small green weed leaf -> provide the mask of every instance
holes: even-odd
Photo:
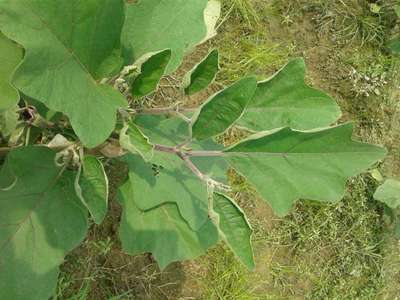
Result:
[[[167,49],[153,55],[146,61],[141,65],[141,73],[135,79],[132,85],[132,92],[133,96],[138,97],[142,97],[147,95],[155,91],[160,80],[164,74],[171,57],[171,50]]]
[[[340,126],[316,131],[304,132],[296,131],[286,128],[273,132],[262,132],[254,135],[236,145],[234,145],[226,150],[227,159],[235,169],[249,180],[253,184],[264,199],[269,202],[276,213],[280,216],[286,215],[290,210],[294,202],[299,199],[305,199],[331,202],[340,200],[344,195],[346,179],[360,173],[385,156],[386,150],[380,147],[353,141],[352,136],[353,124],[346,124]]]
[[[395,12],[398,18],[399,17],[400,19],[400,4],[397,4],[395,7]]]
[[[14,71],[18,65],[22,61],[23,55],[23,49],[13,42],[7,38],[0,32],[0,57],[1,61],[0,78],[0,112],[11,108],[17,104],[19,100],[19,94],[17,90],[11,85],[11,78]]]
[[[394,234],[395,238],[400,240],[400,219],[398,219],[397,222],[394,227]]]
[[[0,111],[0,133],[3,137],[7,137],[11,135],[16,128],[18,123],[18,118],[19,116],[17,112],[18,107],[16,106],[8,109],[9,110]]]
[[[400,181],[399,181],[392,179],[388,179],[377,189],[374,195],[374,198],[379,201],[384,203],[393,209],[400,207]]]
[[[215,49],[209,53],[206,58],[193,68],[190,72],[185,75],[184,82],[185,90],[185,94],[192,95],[204,89],[210,85],[214,80],[219,70],[219,57],[218,50]]]
[[[23,300],[27,299],[38,300],[49,299],[55,289],[59,272],[58,267],[64,261],[64,256],[81,242],[87,233],[87,222],[86,211],[75,194],[73,179],[73,174],[55,165],[55,159],[56,153],[45,147],[26,147],[14,150],[7,156],[5,164],[0,172],[0,299]]]
[[[68,116],[73,128],[86,147],[94,147],[100,144],[108,137],[115,127],[117,109],[127,105],[124,97],[110,86],[100,84],[96,81],[113,74],[104,73],[104,64],[108,64],[110,60],[115,60],[116,53],[120,51],[120,36],[124,18],[124,2],[120,0],[110,1],[106,0],[92,1],[65,1],[61,4],[55,6],[53,0],[43,0],[39,1],[23,0],[16,1],[6,0],[0,2],[0,30],[8,37],[22,45],[26,51],[25,58],[14,74],[13,84],[25,94],[44,103],[49,109],[62,112]]]
[[[96,224],[101,224],[106,215],[108,206],[108,179],[102,164],[96,157],[88,155],[83,158],[81,167],[82,169],[79,179],[78,196],[87,208]]]
[[[211,97],[200,109],[192,127],[193,137],[199,140],[204,140],[213,137],[226,131],[233,123],[239,119],[249,102],[253,96],[257,86],[257,82],[255,77],[248,77],[243,79],[242,79]]]
[[[126,182],[119,190],[119,200],[123,206],[123,214],[119,231],[123,249],[129,254],[134,255],[147,252],[151,252],[157,261],[161,269],[163,269],[172,262],[195,258],[205,253],[206,250],[218,242],[218,232],[211,220],[207,220],[203,226],[197,231],[191,229],[186,221],[182,218],[176,205],[171,203],[162,205],[150,210],[144,211],[140,210],[136,205],[136,199],[131,197],[136,186],[132,186],[130,182]],[[177,193],[172,188],[169,193]]]
[[[122,148],[134,154],[138,154],[146,161],[152,160],[154,153],[154,145],[150,142],[148,137],[132,122],[128,122],[123,128],[120,133],[120,144]]]
[[[242,118],[239,120],[238,125],[245,127],[251,130],[258,131],[268,130],[285,127],[288,127],[299,130],[307,130],[329,126],[335,122],[341,115],[340,109],[334,100],[323,92],[307,86],[304,81],[305,75],[305,64],[303,59],[295,59],[290,62],[272,78],[266,81],[259,83],[254,97],[249,103]]]
[[[171,49],[172,53],[171,60],[167,68],[167,73],[173,72],[181,63],[184,55],[205,38],[207,31],[204,15],[208,0],[194,0],[190,1],[184,0],[143,0],[135,4],[127,4],[126,9],[126,18],[122,36],[122,41],[124,48],[124,56],[128,63],[132,63],[148,53],[156,52],[165,49]]]
[[[400,38],[396,38],[391,40],[388,42],[388,47],[391,52],[395,54],[399,54],[400,52]]]
[[[235,204],[233,199],[231,199],[225,195],[216,193],[214,195],[214,210],[218,215],[219,222],[218,226],[223,239],[243,264],[247,266],[251,271],[255,267],[252,247],[251,244],[251,238],[252,230],[242,210]]]

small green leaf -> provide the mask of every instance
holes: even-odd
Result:
[[[303,199],[334,202],[340,200],[344,195],[346,179],[362,172],[386,155],[386,150],[380,147],[352,141],[352,135],[353,127],[351,123],[318,131],[300,132],[286,128],[273,132],[263,132],[256,134],[241,142],[225,150],[227,161],[253,184],[264,199],[269,202],[273,209],[280,217],[287,214],[296,200]]]
[[[249,103],[242,118],[239,120],[238,125],[245,127],[251,130],[258,131],[268,130],[285,127],[288,127],[299,130],[306,130],[324,127],[328,126],[334,123],[341,115],[340,109],[333,99],[323,92],[310,87],[305,84],[305,64],[303,59],[295,59],[290,62],[272,78],[266,81],[259,83],[254,97]]]
[[[398,18],[399,17],[400,19],[400,4],[399,4],[395,6],[395,12]]]
[[[181,63],[184,55],[191,50],[207,36],[207,29],[205,23],[205,11],[208,1],[206,0],[194,0],[190,1],[184,0],[142,0],[137,3],[126,5],[126,18],[122,35],[122,41],[124,48],[124,57],[128,63],[132,63],[149,53],[156,52],[165,49],[171,49],[172,55],[166,73],[170,73],[176,70]]]
[[[167,49],[153,55],[146,61],[141,65],[141,73],[135,79],[132,85],[132,92],[133,96],[138,97],[142,97],[147,95],[155,91],[160,80],[164,74],[171,57],[171,50]]]
[[[136,198],[132,198],[132,190],[134,188],[128,181],[120,189],[118,198],[123,207],[123,213],[119,232],[124,251],[132,255],[140,254],[146,252],[151,252],[157,261],[161,269],[163,269],[172,262],[195,258],[205,253],[206,250],[218,242],[218,231],[209,219],[197,232],[192,230],[181,216],[176,205],[171,203],[162,205],[150,210],[144,211],[140,210],[136,205]],[[172,188],[171,192],[176,193]]]
[[[152,160],[154,153],[154,145],[150,142],[148,137],[144,135],[144,133],[132,122],[128,122],[123,128],[120,133],[120,144],[122,148],[134,154],[138,154],[146,161]]]
[[[218,226],[221,232],[220,233],[224,240],[239,259],[251,270],[255,267],[252,247],[251,244],[251,238],[252,230],[243,212],[234,202],[234,200],[222,194],[216,193],[214,195],[214,210],[218,215]]]
[[[64,256],[81,242],[87,233],[87,221],[86,212],[74,192],[73,175],[70,171],[63,171],[63,168],[55,165],[56,153],[48,148],[44,147],[26,147],[14,150],[7,156],[5,164],[0,172],[0,299],[27,300],[38,300],[49,299],[56,287],[59,271],[58,267],[64,261]]]
[[[7,38],[0,32],[0,56],[2,63],[0,70],[0,112],[9,109],[17,104],[19,100],[19,94],[17,90],[11,85],[11,78],[14,71],[18,65],[22,61],[23,55],[23,50],[16,44]]]
[[[219,70],[219,57],[218,50],[215,49],[209,53],[206,58],[193,68],[190,72],[186,74],[184,79],[185,91],[186,95],[192,95],[204,89],[210,85],[214,80]]]
[[[394,235],[396,239],[400,240],[400,219],[398,219],[397,222],[394,227]]]
[[[233,123],[239,119],[249,102],[253,96],[257,86],[257,82],[255,77],[247,77],[235,83],[229,87],[219,92],[210,98],[200,109],[192,127],[193,137],[199,140],[204,140],[225,132]]]
[[[94,147],[104,142],[115,128],[117,108],[127,106],[126,99],[117,91],[110,86],[98,82],[102,79],[115,74],[104,74],[104,63],[115,56],[116,51],[121,52],[120,38],[124,17],[124,0],[72,1],[63,1],[55,5],[53,0],[42,0],[38,1],[26,0],[2,0],[0,4],[0,29],[6,36],[22,45],[26,50],[24,59],[15,72],[13,78],[13,84],[26,95],[44,103],[49,109],[61,112],[67,115],[75,132],[86,147]]]
[[[107,212],[108,202],[108,179],[102,164],[96,157],[88,155],[83,158],[82,165],[82,172],[80,175],[79,179],[78,196],[89,211],[96,224],[101,224],[105,217]]]
[[[393,209],[400,207],[400,181],[399,181],[392,179],[388,179],[377,189],[374,195],[374,198],[379,201],[384,203]]]
[[[388,42],[388,47],[392,53],[393,52],[395,54],[399,54],[400,52],[400,38],[396,38],[391,40]]]
[[[4,111],[0,111],[0,133],[3,137],[7,137],[11,135],[14,130],[16,129],[18,122],[18,118],[19,116],[17,112],[18,107],[12,107],[7,110]]]

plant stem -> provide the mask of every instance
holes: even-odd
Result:
[[[196,109],[190,108],[180,108],[168,107],[166,108],[159,108],[139,109],[135,109],[135,114],[146,115],[159,115],[183,113],[192,113],[196,111]]]
[[[197,167],[190,159],[189,157],[181,152],[178,152],[177,155],[184,161],[186,165],[200,180],[205,181],[206,181],[207,178],[206,177]]]
[[[196,156],[199,157],[223,156],[223,151],[195,151],[193,156],[193,151],[186,151],[176,147],[171,147],[163,145],[155,145],[155,150],[158,151],[167,153],[176,154],[197,177],[207,185],[207,187],[212,189],[216,188],[223,191],[229,191],[230,187],[224,184],[214,180],[199,170],[197,166],[191,161],[190,157]]]
[[[154,149],[157,151],[162,152],[177,154],[180,153],[186,156],[191,157],[220,157],[225,155],[222,151],[201,151],[183,150],[179,149],[181,148],[167,146],[158,144],[156,144]]]

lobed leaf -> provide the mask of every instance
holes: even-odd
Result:
[[[243,117],[238,121],[238,125],[256,131],[268,130],[285,127],[288,127],[299,130],[307,130],[329,126],[335,122],[341,115],[340,109],[334,100],[323,92],[310,87],[305,84],[305,64],[303,59],[295,59],[290,62],[281,70],[270,79],[259,83],[255,95],[246,108]]]
[[[132,92],[133,96],[138,97],[142,97],[147,95],[155,91],[160,80],[164,74],[171,57],[171,50],[167,49],[153,55],[141,65],[141,73],[135,79],[132,85]]]
[[[59,272],[58,267],[63,261],[65,255],[82,241],[87,231],[87,221],[86,212],[75,194],[72,174],[55,165],[55,152],[46,147],[27,147],[16,149],[9,153],[0,172],[0,299],[23,300],[27,299],[38,300],[48,299],[52,294],[56,286]]]
[[[289,212],[294,202],[299,199],[305,199],[331,202],[340,200],[344,195],[346,179],[360,173],[385,156],[386,150],[380,147],[352,141],[351,137],[353,128],[352,123],[317,131],[304,132],[296,131],[286,128],[273,132],[263,132],[256,134],[241,142],[225,150],[226,158],[233,167],[253,184],[261,195],[272,207],[279,216],[284,216]]]
[[[205,58],[189,72],[185,76],[184,80],[185,94],[188,95],[192,95],[208,87],[214,80],[219,70],[219,57],[218,50],[215,49],[209,53],[206,58]]]
[[[215,136],[224,132],[236,121],[240,118],[249,102],[253,96],[257,86],[257,82],[255,77],[248,77],[238,81],[232,85],[211,97],[206,103],[202,105],[196,117],[192,127],[193,137],[199,140],[204,140]]]
[[[94,0],[84,1],[74,0],[61,2],[54,6],[54,0],[2,0],[0,4],[0,29],[6,36],[22,45],[25,49],[25,58],[16,70],[13,80],[14,85],[25,94],[44,103],[47,107],[55,111],[60,111],[68,116],[73,128],[86,147],[94,147],[100,144],[108,137],[115,127],[117,109],[127,105],[124,97],[110,86],[100,84],[96,81],[114,74],[121,67],[121,62],[118,58],[120,51],[120,37],[124,16],[124,0]]]
[[[388,179],[380,186],[379,186],[374,195],[374,198],[379,201],[384,203],[393,209],[400,207],[400,181],[399,181],[392,179]]]
[[[108,206],[108,179],[102,164],[96,157],[88,155],[82,159],[82,172],[79,177],[78,186],[74,187],[78,190],[78,196],[89,211],[93,219],[96,224],[101,224],[106,215]]]
[[[123,128],[120,133],[120,144],[122,148],[134,154],[138,154],[146,161],[152,160],[154,153],[154,145],[150,142],[148,137],[144,135],[144,133],[137,127],[135,123],[129,121]]]
[[[166,71],[168,74],[176,70],[181,63],[184,55],[205,38],[207,34],[207,29],[204,16],[208,1],[206,0],[194,0],[190,1],[182,0],[142,0],[135,4],[127,4],[126,9],[126,17],[122,35],[122,40],[124,51],[124,58],[128,63],[132,63],[147,54],[159,51],[165,49],[171,49],[172,53],[170,61]]]
[[[181,159],[176,156],[169,154],[164,154],[161,159],[162,165],[155,165],[144,162],[139,156],[131,155],[127,155],[122,160],[127,163],[129,168],[129,178],[128,180],[132,187],[130,197],[141,210],[148,210],[166,203],[176,203],[182,216],[193,230],[199,230],[208,219],[208,194],[206,185],[195,175],[187,167]],[[125,196],[128,197],[128,192]]]
[[[218,215],[218,226],[223,239],[244,265],[251,270],[255,267],[252,247],[251,244],[251,238],[252,230],[243,212],[234,202],[234,200],[225,195],[218,193],[214,193],[214,210]]]
[[[195,258],[205,253],[206,250],[218,242],[218,231],[209,219],[198,231],[192,230],[181,216],[175,204],[168,203],[146,211],[140,210],[136,205],[136,198],[132,198],[132,193],[135,188],[128,181],[120,189],[118,198],[123,207],[123,213],[119,232],[124,251],[132,255],[140,254],[146,252],[151,252],[157,261],[161,269],[163,269],[172,262]]]

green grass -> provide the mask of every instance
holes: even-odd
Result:
[[[220,28],[220,33],[214,42],[220,52],[221,71],[218,76],[217,81],[226,84],[237,80],[245,74],[250,74],[257,75],[259,79],[263,79],[267,76],[281,67],[286,62],[288,57],[293,51],[293,44],[272,40],[262,20],[263,14],[268,13],[274,14],[273,8],[270,4],[257,1],[235,0],[224,0],[225,13],[222,24]],[[236,8],[235,13],[231,10],[232,7]],[[258,20],[252,22],[247,20]]]
[[[368,44],[372,44],[376,46],[382,46],[385,41],[386,34],[393,22],[393,11],[394,1],[377,1],[355,0],[337,1],[315,0],[299,0],[295,1],[290,1],[284,7],[285,14],[300,14],[303,12],[308,12],[313,14],[313,19],[317,26],[317,29],[320,35],[329,35],[332,39],[345,44],[350,43],[362,45]]]
[[[206,267],[206,276],[201,281],[201,285],[203,289],[203,299],[209,299],[228,300],[232,299],[249,300],[255,300],[259,298],[252,293],[251,288],[249,273],[243,265],[236,259],[232,253],[221,245],[209,251],[207,258],[202,262]]]
[[[303,296],[308,299],[373,299],[382,287],[381,269],[383,262],[382,252],[384,231],[381,219],[381,206],[371,198],[376,184],[367,177],[359,177],[350,182],[349,191],[344,199],[335,205],[321,205],[304,202],[298,204],[296,210],[289,216],[281,221],[269,235],[266,240],[271,246],[276,245],[284,246],[291,254],[286,258],[286,264],[292,265],[288,272],[280,272],[276,274],[280,290],[292,295]],[[285,281],[305,284],[306,289],[291,289]],[[279,260],[272,264],[279,266]]]

